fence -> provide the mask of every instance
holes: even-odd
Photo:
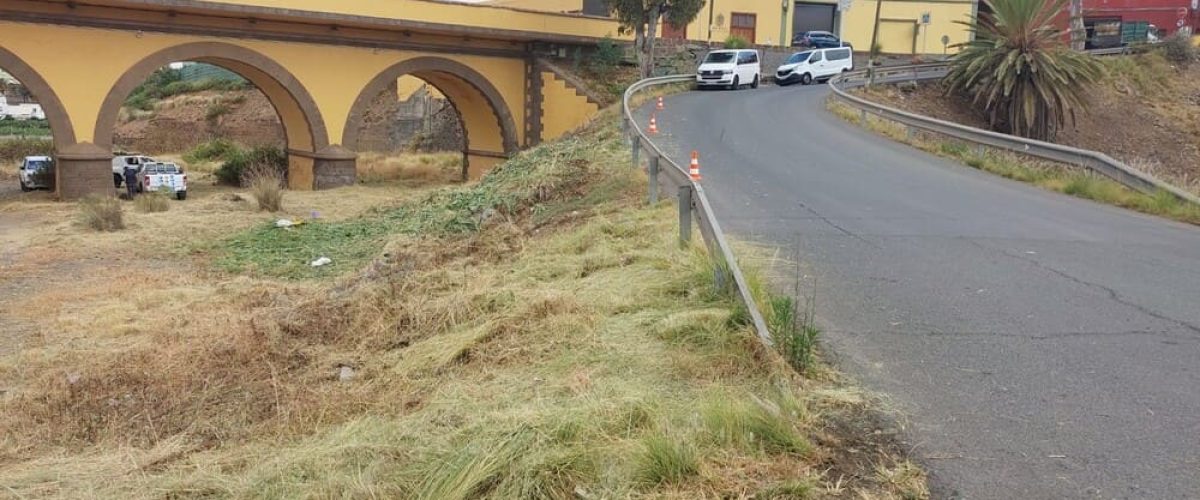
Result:
[[[866,85],[870,77],[867,70],[848,72],[829,81],[835,99],[859,111],[861,120],[865,123],[867,113],[907,126],[909,131],[918,130],[940,134],[982,147],[989,147],[1027,155],[1051,161],[1080,167],[1107,177],[1129,188],[1148,194],[1164,191],[1184,201],[1200,205],[1200,197],[1133,168],[1103,153],[979,129],[907,112],[872,102],[849,93],[845,90]],[[874,69],[874,82],[879,84],[937,79],[946,75],[949,66],[945,63],[881,68]]]
[[[641,165],[639,157],[644,152],[647,157],[647,168],[650,180],[648,198],[651,203],[656,203],[660,190],[664,187],[676,193],[679,211],[679,226],[680,244],[686,244],[691,240],[692,219],[696,222],[707,249],[715,262],[714,271],[718,286],[723,287],[727,279],[731,279],[738,295],[748,311],[757,335],[766,346],[773,346],[773,340],[763,316],[759,309],[727,239],[722,231],[701,184],[692,180],[687,171],[674,161],[652,142],[633,117],[631,101],[636,94],[660,86],[694,81],[693,75],[675,75],[645,79],[631,85],[624,94],[622,107],[623,117],[622,127],[630,137],[634,167]]]

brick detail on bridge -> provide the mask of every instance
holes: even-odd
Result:
[[[111,196],[115,195],[112,171],[112,155],[110,151],[90,143],[78,143],[59,149],[56,156],[55,181],[59,198],[63,200],[73,200],[94,194]]]
[[[357,182],[356,173],[356,161],[357,155],[353,152],[337,146],[329,146],[313,154],[313,188],[318,190],[353,185]]]

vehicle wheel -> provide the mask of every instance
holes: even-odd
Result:
[[[187,192],[186,191],[182,191],[176,193],[177,200],[185,200],[187,196]]]
[[[729,90],[738,90],[740,87],[739,77],[735,75],[735,78],[734,78],[732,83],[729,88]]]
[[[759,75],[755,75],[754,79],[751,85],[752,90],[753,89],[757,89],[758,88],[760,83],[760,79]]]
[[[812,74],[806,73],[802,75],[801,74],[800,83],[803,85],[809,85],[811,84],[813,79],[811,75]]]
[[[119,189],[121,187],[122,183],[122,176],[114,173],[113,176],[114,183],[114,187]]]
[[[19,180],[20,188],[22,192],[28,192],[32,190],[32,188],[31,188],[25,184],[23,180]]]

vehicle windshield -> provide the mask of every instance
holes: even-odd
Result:
[[[50,166],[50,162],[43,160],[32,160],[27,163],[27,168],[33,170],[41,170],[46,168]]]
[[[811,55],[813,51],[807,51],[794,54],[786,61],[786,64],[794,64],[807,61]]]
[[[726,63],[734,61],[735,53],[731,52],[714,52],[708,54],[703,63]]]

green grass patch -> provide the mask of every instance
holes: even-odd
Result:
[[[453,236],[477,232],[488,221],[530,215],[536,225],[555,217],[580,210],[627,191],[633,181],[631,175],[606,177],[582,193],[573,193],[573,189],[583,186],[595,172],[591,158],[618,154],[615,140],[589,144],[580,138],[569,138],[553,145],[522,153],[487,175],[478,184],[441,190],[416,203],[379,210],[367,216],[344,222],[313,222],[285,230],[276,228],[272,222],[238,235],[228,241],[216,262],[218,267],[233,273],[249,272],[292,279],[323,277],[357,268],[376,255],[391,236]],[[304,267],[312,260],[323,256],[334,260],[334,265],[319,268]]]
[[[642,444],[642,449],[637,458],[638,478],[643,482],[650,485],[657,485],[665,483],[679,483],[699,474],[699,455],[695,446],[686,439],[678,436],[662,435],[654,435],[646,438]]]
[[[28,120],[0,119],[0,136],[37,137],[51,137],[51,129],[47,120]]]

